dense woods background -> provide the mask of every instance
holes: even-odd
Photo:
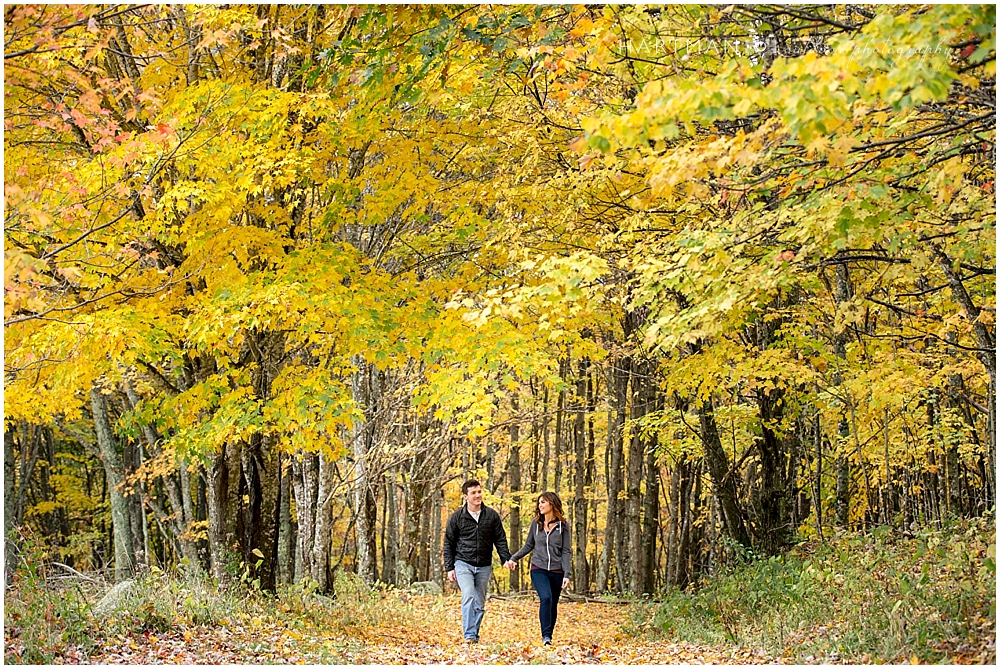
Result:
[[[991,6],[493,6],[7,6],[4,10],[4,308],[4,506],[7,578],[28,543],[77,571],[109,570],[118,580],[148,567],[197,571],[267,589],[310,580],[325,592],[341,570],[396,585],[441,578],[442,519],[459,504],[461,480],[477,476],[519,546],[538,491],[557,490],[575,526],[574,590],[639,594],[695,583],[735,557],[771,555],[804,538],[887,525],[901,532],[994,511],[995,500],[995,8]],[[498,575],[501,589],[527,587],[516,572]]]

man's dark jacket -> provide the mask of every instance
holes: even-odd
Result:
[[[446,572],[454,569],[456,560],[478,567],[484,567],[492,565],[492,550],[495,545],[502,563],[508,561],[510,556],[506,534],[499,515],[496,511],[482,504],[478,523],[471,515],[465,506],[453,513],[446,524],[443,552]]]

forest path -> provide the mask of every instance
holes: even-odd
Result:
[[[408,597],[407,614],[379,629],[370,630],[352,661],[376,664],[421,663],[446,664],[653,664],[701,663],[750,664],[775,663],[774,658],[729,647],[712,647],[690,644],[649,641],[631,636],[625,630],[631,623],[627,607],[619,604],[561,601],[553,646],[547,648],[541,644],[537,603],[534,597],[492,598],[488,601],[479,644],[467,645],[462,638],[460,600],[456,594],[443,597]]]
[[[397,591],[389,593],[373,604],[367,615],[325,626],[322,621],[271,616],[267,610],[258,615],[237,615],[223,625],[190,627],[159,633],[145,633],[102,639],[94,653],[69,652],[59,663],[145,664],[427,664],[503,665],[516,664],[779,664],[783,660],[732,646],[715,646],[647,640],[630,635],[626,629],[633,626],[627,606],[595,602],[561,602],[553,646],[547,648],[541,644],[537,615],[537,601],[534,597],[492,598],[488,601],[479,644],[467,645],[462,638],[460,600],[456,592],[444,596],[420,595]],[[373,626],[371,613],[382,622]]]

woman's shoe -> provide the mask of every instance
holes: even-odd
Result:
[[[544,646],[551,646],[552,642],[551,638],[547,637],[543,637],[542,641]]]

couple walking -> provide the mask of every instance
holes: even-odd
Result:
[[[487,588],[492,574],[492,552],[495,547],[504,566],[512,571],[517,568],[517,561],[531,552],[530,570],[531,580],[539,598],[539,619],[543,644],[550,645],[556,621],[558,601],[562,590],[569,585],[571,545],[569,524],[565,518],[559,497],[554,492],[542,492],[537,499],[535,515],[529,526],[527,540],[523,546],[511,556],[506,535],[498,513],[482,504],[482,487],[478,481],[468,480],[462,486],[464,506],[450,516],[446,527],[443,552],[448,581],[457,582],[462,594],[463,631],[466,642],[477,643],[484,613]]]

